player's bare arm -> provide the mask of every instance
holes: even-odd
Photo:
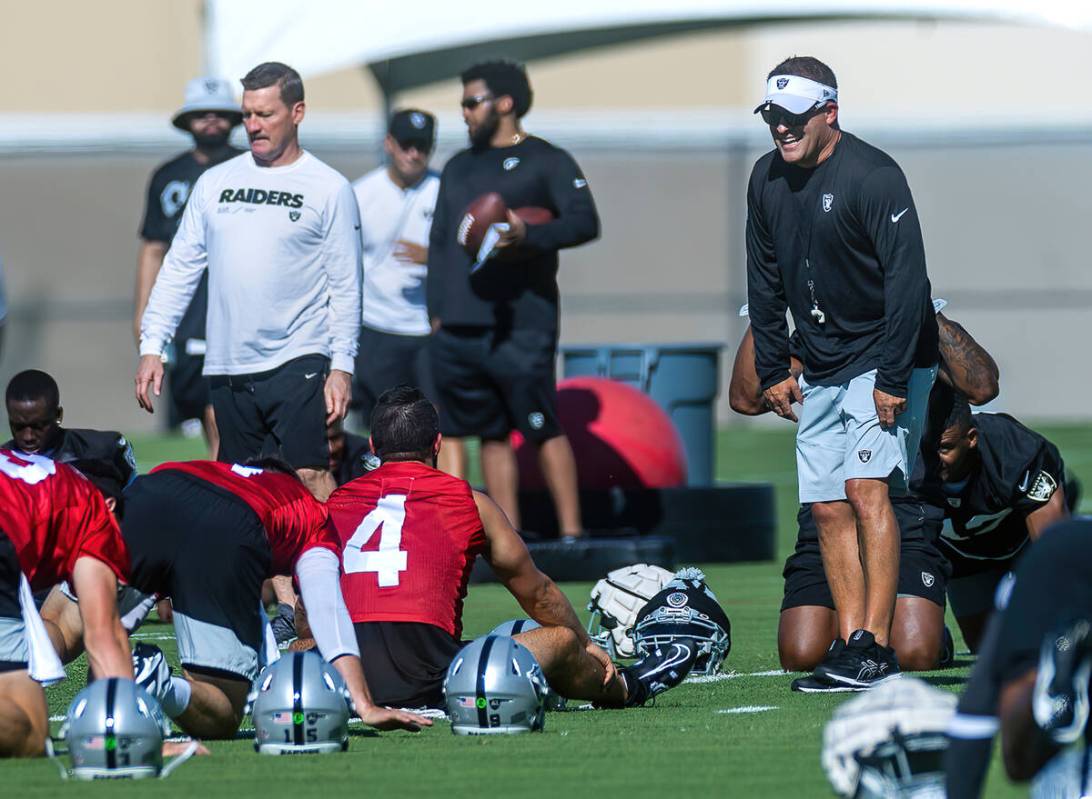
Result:
[[[141,321],[151,292],[169,246],[167,242],[146,240],[141,242],[138,259],[134,299],[134,334],[135,340],[139,345]]]
[[[1032,700],[1038,670],[1033,668],[1021,676],[1005,684],[1002,689],[999,704],[999,714],[1002,738],[1002,754],[1007,774],[1014,781],[1025,781],[1032,778],[1046,762],[1058,752],[1058,747],[1036,724],[1032,710]]]
[[[90,672],[98,678],[115,677],[133,678],[133,673],[127,635],[121,623],[117,607],[117,581],[113,572],[106,564],[92,557],[85,556],[77,559],[73,571],[73,584],[76,594],[80,599],[79,608],[84,630],[84,644],[88,655]]]
[[[1047,503],[1040,508],[1027,515],[1026,520],[1029,538],[1033,541],[1037,540],[1048,527],[1069,517],[1069,513],[1066,505],[1064,487],[1059,485]]]
[[[793,403],[803,403],[803,395],[796,378],[790,374],[786,379],[765,390],[763,394],[765,401],[771,410],[777,415],[796,423],[798,419],[792,408]]]
[[[959,324],[941,314],[937,313],[939,351],[942,359],[939,377],[951,386],[965,395],[971,405],[981,405],[994,399],[999,394],[999,369],[991,355]]]
[[[754,342],[752,328],[748,326],[735,356],[729,390],[729,402],[732,409],[740,414],[754,416],[763,414],[771,410],[766,402],[755,365]],[[790,371],[797,380],[803,371],[803,364],[793,356]]]

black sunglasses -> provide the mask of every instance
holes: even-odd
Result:
[[[491,94],[484,94],[482,95],[477,95],[464,98],[461,102],[461,107],[467,110],[472,110],[482,103],[488,102],[494,99]]]
[[[396,140],[398,147],[404,151],[408,151],[414,149],[421,153],[426,154],[430,153],[432,149],[432,146],[430,142],[415,140],[400,141]]]
[[[765,123],[774,127],[783,126],[788,128],[801,127],[805,125],[809,119],[821,112],[825,111],[825,104],[817,106],[801,114],[794,114],[778,106],[770,104],[761,109],[760,114]]]

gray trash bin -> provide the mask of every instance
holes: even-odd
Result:
[[[715,430],[715,401],[719,392],[719,357],[722,345],[718,343],[691,343],[687,344],[621,344],[565,346],[561,347],[564,377],[591,376],[606,377],[634,386],[651,397],[667,412],[682,438],[686,452],[689,486],[711,486],[714,478]]]

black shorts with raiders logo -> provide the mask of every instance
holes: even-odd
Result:
[[[557,332],[534,329],[503,330],[486,327],[443,327],[430,338],[429,355],[439,400],[441,432],[446,436],[503,439],[513,430],[519,430],[527,441],[541,443],[562,434],[557,415],[556,366]]]
[[[943,608],[950,567],[937,546],[943,523],[943,510],[922,502],[900,499],[892,503],[901,538],[898,596],[913,596],[928,599]],[[799,532],[795,551],[786,561],[783,573],[785,582],[782,611],[801,606],[820,606],[834,609],[834,604],[820,554],[818,530],[809,505],[802,505],[798,516]]]

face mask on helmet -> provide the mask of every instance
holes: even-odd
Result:
[[[824,730],[821,762],[831,784],[839,796],[857,799],[930,799],[944,796],[944,774],[942,761],[948,742],[946,731],[955,707],[956,696],[933,687],[919,679],[905,676],[882,684],[837,708]]]
[[[700,652],[690,675],[708,675],[716,673],[729,653],[731,646],[730,621],[711,590],[705,583],[704,573],[695,568],[686,568],[679,571],[639,612],[631,633],[639,656],[650,654],[654,648],[666,645],[679,638],[688,638],[697,644]]]
[[[59,765],[62,777],[84,780],[115,779],[139,779],[166,776],[196,752],[198,745],[195,741],[184,753],[165,766],[162,755],[163,738],[169,734],[170,727],[156,700],[129,679],[109,678],[96,681],[79,692],[69,706],[60,734],[66,743],[72,767],[66,767],[49,748],[48,753]]]
[[[630,632],[637,620],[637,615],[641,608],[674,577],[671,572],[658,566],[646,564],[634,564],[610,572],[593,587],[587,609],[592,613],[587,629],[590,637],[614,658],[633,658],[638,654]]]
[[[541,628],[540,624],[531,619],[521,618],[506,621],[501,623],[488,633],[488,635],[514,637],[522,633]],[[566,698],[554,691],[543,676],[543,683],[545,691],[545,708],[549,711],[560,711],[565,709],[567,702]]]
[[[511,734],[540,731],[544,728],[546,684],[538,663],[530,652],[511,637],[488,635],[474,641],[460,651],[450,665],[443,684],[447,713],[451,720],[453,733],[459,735]]]
[[[322,754],[345,751],[348,747],[348,723],[351,707],[348,690],[340,674],[314,651],[291,653],[282,657],[261,672],[249,697],[248,711],[252,716],[255,728],[255,751],[267,755]]]

